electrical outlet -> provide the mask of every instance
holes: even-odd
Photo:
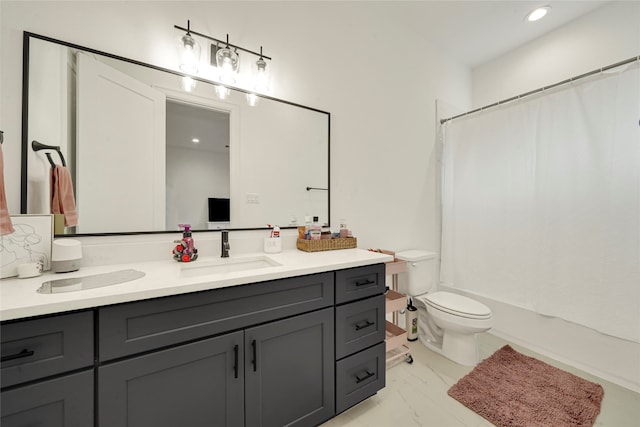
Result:
[[[247,193],[246,196],[246,200],[247,204],[258,204],[260,203],[260,199],[258,194],[254,193]]]

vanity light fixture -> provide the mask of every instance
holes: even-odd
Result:
[[[217,97],[221,100],[223,100],[227,99],[230,94],[230,89],[225,86],[221,85],[215,85],[215,93]]]
[[[253,81],[245,86],[262,93],[266,93],[269,88],[269,75],[266,60],[272,60],[272,58],[263,54],[261,46],[259,53],[230,43],[228,33],[225,41],[191,30],[190,25],[190,20],[186,28],[176,25],[173,27],[179,30],[188,32],[182,39],[188,37],[187,42],[183,42],[182,45],[190,46],[191,40],[197,45],[197,55],[199,59],[199,45],[193,40],[193,36],[201,37],[216,42],[211,44],[211,64],[219,68],[220,74],[218,78],[222,83],[227,84],[235,85],[239,78],[238,74],[240,68],[239,51],[253,55],[259,58],[254,64]],[[180,70],[188,72],[181,65]],[[220,90],[227,89],[223,86]],[[218,85],[215,90],[218,92]]]
[[[192,37],[190,29],[190,21],[187,21],[187,25],[186,34],[181,37],[178,46],[180,61],[179,68],[186,73],[193,74],[198,74],[198,65],[200,57],[200,46],[194,38]]]
[[[539,7],[530,12],[526,15],[526,20],[530,22],[533,22],[538,20],[544,17],[550,11],[551,7],[551,6],[547,5],[545,6]]]

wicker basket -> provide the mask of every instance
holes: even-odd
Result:
[[[357,239],[354,237],[349,237],[345,238],[324,239],[316,240],[311,240],[297,239],[297,248],[302,251],[311,252],[345,249],[356,248],[357,246]]]

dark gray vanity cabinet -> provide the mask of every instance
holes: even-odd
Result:
[[[171,427],[181,425],[193,427],[203,426],[251,426],[316,425],[334,415],[333,334],[333,308],[327,308],[224,335],[150,353],[101,366],[99,370],[99,426]]]
[[[1,327],[1,343],[0,348],[2,353],[1,372],[1,418],[0,425],[8,427],[47,426],[76,427],[93,425],[94,409],[94,392],[93,311],[82,312],[20,321],[3,323]]]
[[[124,304],[98,309],[99,323],[98,411],[99,427],[124,426],[134,427],[215,426],[312,426],[330,418],[335,414],[334,301],[334,272],[324,273]]]
[[[369,397],[385,386],[386,371],[385,348],[385,268],[383,264],[336,271],[336,306],[335,310],[336,324],[336,412],[339,413]]]

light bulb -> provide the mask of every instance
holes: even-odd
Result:
[[[259,101],[259,97],[254,93],[247,93],[246,96],[247,102],[249,106],[253,107],[257,105]]]
[[[200,46],[190,34],[186,34],[181,37],[178,49],[179,49],[180,61],[179,68],[184,72],[191,74],[198,74],[198,64],[200,56]]]
[[[269,74],[266,67],[266,63],[262,57],[256,61],[254,68],[254,88],[257,92],[264,93],[268,92],[269,88]]]
[[[215,92],[217,97],[221,100],[225,100],[230,94],[230,89],[224,86],[220,85],[216,85],[215,88]]]
[[[236,76],[239,68],[239,55],[228,47],[225,48],[219,49],[216,54],[216,63],[221,73],[219,78],[221,82],[228,84],[235,84],[236,80]]]
[[[538,20],[542,18],[549,12],[550,8],[550,6],[545,6],[536,9],[529,13],[526,17],[526,18],[529,22],[533,22]]]
[[[181,85],[183,90],[187,92],[191,92],[195,89],[196,85],[196,81],[192,78],[188,76],[183,76],[181,79]]]

